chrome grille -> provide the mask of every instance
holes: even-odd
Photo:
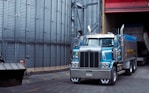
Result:
[[[99,52],[91,51],[87,51],[83,52],[80,52],[80,58],[79,56],[80,63],[80,67],[98,67],[99,65]]]

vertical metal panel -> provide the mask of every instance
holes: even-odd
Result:
[[[28,18],[27,22],[28,28],[26,39],[27,37],[27,41],[35,41],[35,23],[36,23],[35,19],[35,15],[36,7],[35,8],[36,5],[35,0],[27,0],[27,5],[28,3],[27,9],[28,9],[27,13],[28,17],[27,20]],[[29,25],[28,26],[28,24],[29,24]]]
[[[50,17],[51,15],[50,10],[51,4],[50,0],[45,0],[45,4],[43,5],[45,5],[44,9],[45,7],[44,12],[45,12],[44,17],[44,42],[50,42]]]
[[[6,53],[7,57],[6,55],[6,61],[9,62],[14,62],[15,58],[15,45],[12,43],[10,43],[6,45],[7,48]]]
[[[2,40],[3,38],[3,31],[2,33],[3,29],[3,15],[4,11],[3,13],[4,8],[3,3],[5,3],[1,0],[0,3],[0,39]],[[2,43],[3,43],[1,40],[0,45],[0,52],[2,52]]]
[[[64,46],[62,46],[62,50],[61,55],[62,58],[60,59],[64,61],[65,60],[65,50]],[[61,65],[65,65],[65,63],[63,62],[62,61]]]
[[[17,45],[15,50],[17,50],[16,53],[16,62],[17,60],[19,63],[19,59],[17,59],[17,58],[24,59],[26,57],[25,52],[26,52],[25,48],[25,44],[21,43]]]
[[[28,68],[35,67],[35,48],[34,50],[35,46],[34,44],[28,44],[28,47],[27,47],[29,51],[28,55],[29,59],[28,57],[26,64]]]
[[[52,27],[51,33],[52,37],[51,35],[52,39],[51,37],[51,42],[56,42],[56,11],[57,7],[56,9],[57,3],[56,5],[56,0],[52,0],[51,3],[52,1],[52,7],[51,14],[52,12],[52,17],[51,22],[52,20],[52,24],[51,29]]]
[[[31,33],[31,23],[32,23],[31,20],[31,0],[26,0],[26,4],[25,2],[26,6],[26,18],[25,23],[26,21],[25,34],[25,41],[29,41],[31,38],[30,36],[34,37],[33,36]],[[34,26],[32,24],[33,27],[32,28],[34,28]],[[33,14],[32,16],[34,16]],[[32,12],[33,12],[33,11],[32,10]],[[24,14],[24,16],[25,16],[25,15]],[[30,34],[32,35],[29,35]],[[32,39],[32,40],[33,40],[34,39]]]
[[[62,10],[61,12],[62,6],[62,1],[58,1],[57,4],[58,2],[58,7],[56,11],[57,13],[57,42],[61,42],[61,29],[62,25],[61,27],[62,19]]]
[[[56,64],[55,51],[56,48],[55,45],[51,45],[51,66],[55,66]]]
[[[26,22],[27,18],[27,3],[26,2],[28,1],[24,0],[20,0],[20,2],[19,6],[20,4],[19,9],[20,7],[19,13],[20,11],[19,15],[20,19],[19,17],[19,23],[16,24],[19,25],[19,32],[18,30],[19,35],[19,39],[23,41],[25,41],[26,37],[26,31],[27,23],[26,25],[27,20]]]
[[[69,64],[69,62],[71,58],[70,54],[71,56],[71,53],[70,48],[71,50],[71,48],[67,46],[66,49],[66,64]]]
[[[67,13],[66,15],[67,11],[67,7],[66,9],[67,1],[65,0],[64,3],[64,21],[65,19],[64,28],[64,43],[66,43],[66,35],[67,37],[66,33],[67,29],[66,30],[67,26]],[[65,61],[66,61],[66,60],[65,59]]]
[[[8,3],[8,16],[7,25],[8,23],[7,32],[7,38],[10,39],[14,39],[14,35],[15,25],[15,19],[16,15],[15,8],[15,0],[9,0]]]
[[[2,40],[2,33],[3,27],[2,29],[3,24],[2,24],[3,22],[2,18],[3,20],[3,1],[1,0],[0,3],[0,37]]]
[[[43,65],[43,45],[36,45],[35,51],[36,51],[35,57],[36,61],[35,63],[35,67],[42,67]]]
[[[36,35],[35,33],[36,37],[36,41],[43,41],[43,4],[44,6],[43,0],[36,0]]]
[[[69,8],[71,8],[72,5],[69,3],[72,3],[72,0],[68,0],[67,6],[69,7],[67,9],[69,10],[67,10],[68,16],[67,20],[68,19],[68,24],[67,23],[68,29],[67,28],[68,36],[68,42],[67,43],[69,44],[71,39],[70,34],[71,36],[71,29],[72,31],[71,26],[71,20],[69,20],[70,19],[72,18],[72,10],[71,12]]]
[[[20,34],[20,30],[19,32],[20,28],[20,22],[19,24],[20,20],[20,0],[16,0],[15,3],[15,21],[14,34],[14,38],[15,40],[19,40]]]
[[[50,46],[49,45],[45,45],[44,48],[44,56],[43,54],[44,59],[43,57],[44,62],[43,66],[45,67],[49,67],[50,65]]]
[[[62,24],[61,22],[62,27],[61,31],[63,32],[61,32],[62,38],[61,37],[62,41],[60,42],[64,43],[65,42],[64,39],[65,35],[64,37],[65,26],[64,28],[65,18],[65,14],[64,16],[65,8],[65,4],[64,0],[62,0],[62,11],[61,9],[62,13]]]
[[[57,55],[56,62],[57,65],[60,64],[60,60],[61,62],[60,58],[61,54],[60,56],[60,49],[61,51],[60,46],[57,45],[57,49],[56,53],[57,51],[56,55],[57,53],[56,57]]]

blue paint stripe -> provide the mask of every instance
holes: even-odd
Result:
[[[129,35],[124,35],[124,39],[127,41],[129,41],[136,42],[137,40],[137,38],[133,36]]]

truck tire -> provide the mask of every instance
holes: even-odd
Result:
[[[115,85],[115,84],[117,80],[117,76],[118,78],[117,72],[115,67],[113,67],[112,70],[110,83],[111,85]]]
[[[146,62],[145,60],[143,61],[142,61],[140,65],[143,66],[147,63]]]
[[[137,64],[134,63],[132,69],[133,74],[135,72],[137,68]]]
[[[110,84],[110,79],[100,79],[100,84]]]
[[[77,83],[75,84],[80,83],[80,78],[70,78],[71,82],[75,83]]]
[[[133,71],[133,67],[131,63],[129,69],[126,69],[126,73],[127,75],[131,75]]]

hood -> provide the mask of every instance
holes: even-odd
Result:
[[[86,51],[101,51],[101,47],[99,46],[80,46],[80,50],[81,52]]]
[[[102,51],[101,54],[102,52],[101,62],[108,62],[112,61],[113,58],[112,53],[112,47],[107,47],[109,48],[105,47],[107,48],[102,48],[101,51]]]

